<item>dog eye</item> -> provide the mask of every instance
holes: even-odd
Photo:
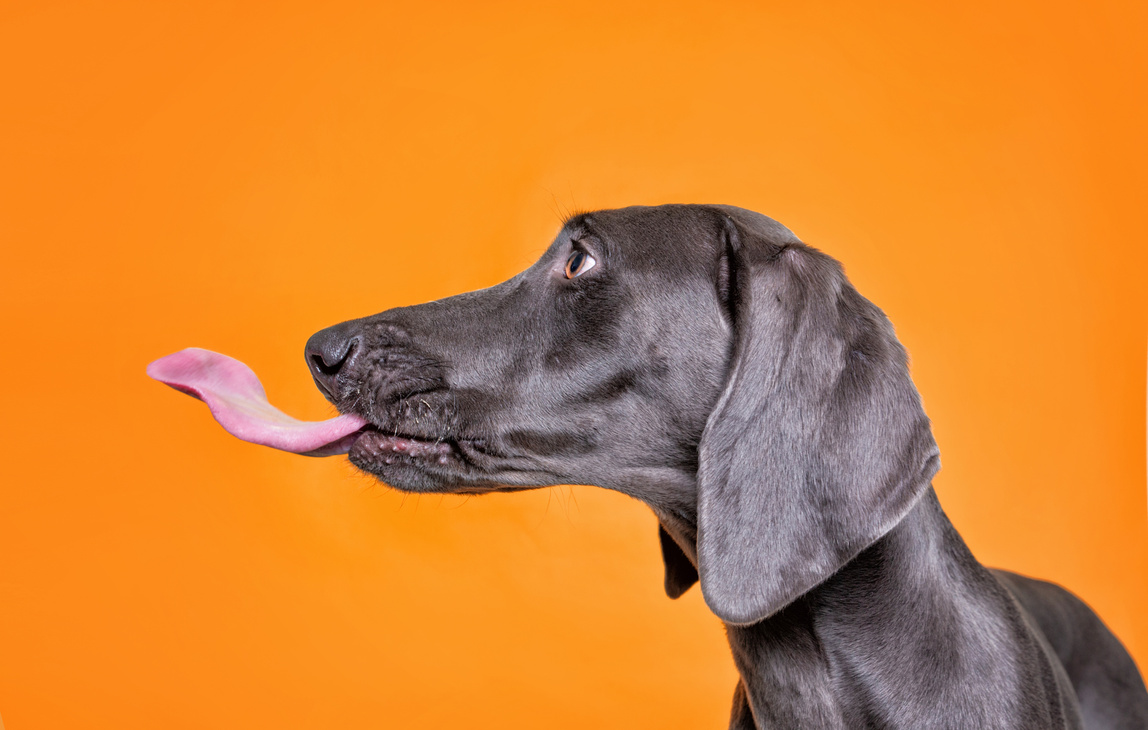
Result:
[[[596,263],[595,259],[584,252],[576,251],[568,258],[565,269],[565,274],[566,278],[571,279],[575,278],[585,273],[594,267]]]

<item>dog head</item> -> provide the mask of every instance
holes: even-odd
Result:
[[[357,413],[372,424],[350,448],[351,463],[396,488],[412,491],[482,492],[570,483],[609,487],[643,500],[676,525],[674,541],[663,537],[668,593],[678,595],[700,575],[704,596],[718,617],[737,625],[758,622],[822,581],[896,524],[926,488],[938,465],[937,448],[907,370],[905,354],[883,313],[853,290],[835,261],[803,244],[782,225],[756,213],[725,206],[663,206],[598,212],[572,217],[537,264],[496,287],[336,325],[311,337],[305,355],[320,390],[343,412]]]

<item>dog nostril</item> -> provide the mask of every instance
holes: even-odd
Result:
[[[336,375],[353,356],[357,343],[357,337],[348,339],[324,342],[318,352],[313,353],[311,358],[318,372],[330,376]]]
[[[328,364],[325,360],[324,356],[320,354],[315,354],[310,356],[315,370],[323,375],[332,376],[337,375],[347,360],[354,347],[353,344],[342,357],[332,364]]]
[[[359,336],[347,336],[345,327],[339,325],[323,330],[311,337],[305,348],[306,360],[317,384],[329,399],[335,391],[335,378],[353,359],[359,346]]]

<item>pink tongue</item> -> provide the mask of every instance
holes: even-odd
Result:
[[[270,404],[262,385],[252,370],[242,362],[218,353],[198,348],[188,348],[153,362],[147,367],[147,374],[155,379],[205,402],[216,420],[226,431],[242,440],[308,456],[329,456],[347,453],[354,439],[354,434],[367,424],[365,420],[350,414],[319,422],[306,422],[290,417]]]

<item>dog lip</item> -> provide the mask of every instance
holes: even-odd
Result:
[[[392,426],[381,425],[369,420],[365,425],[355,432],[355,435],[376,434],[387,437],[417,443],[444,443],[456,440],[443,434],[417,434]]]
[[[466,463],[456,444],[448,440],[429,440],[385,433],[377,428],[366,428],[361,431],[352,444],[348,454],[354,464],[372,473],[394,466],[412,466],[423,468],[435,466],[446,467],[452,463],[457,466]]]
[[[490,439],[484,436],[458,435],[445,430],[433,432],[411,428],[413,424],[397,422],[381,423],[365,415],[353,414],[367,421],[364,426],[352,434],[348,456],[356,466],[376,475],[388,467],[414,467],[420,469],[446,469],[455,474],[468,473],[485,473],[500,456],[497,449],[492,448]]]

